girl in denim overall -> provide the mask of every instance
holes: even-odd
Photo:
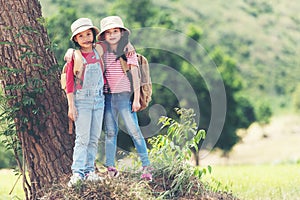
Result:
[[[138,124],[137,112],[140,108],[139,97],[138,64],[137,57],[135,52],[129,56],[124,54],[124,47],[128,42],[128,36],[131,32],[126,28],[125,28],[120,17],[116,16],[110,16],[101,20],[101,31],[98,36],[98,40],[103,41],[107,44],[107,49],[104,54],[105,71],[104,74],[106,83],[104,87],[105,99],[104,126],[105,134],[106,134],[105,139],[106,163],[108,174],[113,177],[118,176],[118,172],[115,166],[115,158],[117,142],[118,128],[118,117],[121,117],[126,127],[128,133],[132,139],[143,166],[142,170],[141,179],[152,180],[150,164],[145,140]],[[122,57],[126,60],[132,75],[133,89],[134,91],[131,91],[131,84],[129,79],[122,69],[119,57]],[[133,101],[131,98],[133,92]]]
[[[72,35],[71,39],[80,49],[83,61],[83,69],[79,72],[81,75],[77,74],[74,81],[74,61],[68,62],[67,65],[67,83],[66,90],[69,110],[68,113],[69,118],[75,121],[75,133],[76,135],[73,156],[73,162],[71,167],[73,175],[68,183],[69,188],[70,187],[79,182],[84,180],[93,181],[98,181],[102,179],[95,173],[95,161],[98,150],[98,142],[101,133],[104,109],[104,104],[103,85],[104,85],[102,68],[101,63],[101,55],[99,55],[93,47],[97,34],[99,31],[92,23],[90,19],[86,18],[80,18],[71,24]]]

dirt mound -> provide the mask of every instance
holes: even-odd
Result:
[[[235,200],[238,199],[229,194],[222,192],[215,192],[208,190],[206,186],[197,179],[191,177],[188,184],[193,186],[188,189],[185,188],[186,184],[182,184],[177,190],[174,190],[174,182],[175,176],[171,177],[167,174],[162,174],[162,170],[155,170],[153,174],[154,176],[153,180],[150,182],[140,180],[138,174],[127,173],[123,172],[119,177],[112,179],[105,174],[101,174],[104,180],[96,183],[88,182],[83,182],[71,188],[66,187],[66,183],[53,185],[53,187],[44,192],[44,196],[41,200],[65,199],[84,200],[88,199],[90,200],[94,199],[101,200],[127,200],[138,199],[142,200],[147,199],[166,199],[189,200],[215,200],[219,199],[228,200]]]

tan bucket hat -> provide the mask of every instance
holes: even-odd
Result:
[[[72,23],[71,27],[72,35],[70,39],[72,41],[74,36],[81,32],[82,32],[91,28],[92,28],[96,31],[96,35],[98,35],[100,31],[99,30],[98,28],[93,25],[92,21],[88,18],[80,18],[78,19]]]
[[[102,34],[107,30],[114,28],[121,28],[126,30],[130,35],[130,30],[128,28],[124,27],[124,25],[122,19],[118,16],[109,16],[104,18],[100,21],[100,25],[101,31],[98,35],[98,39],[100,39],[101,34]]]

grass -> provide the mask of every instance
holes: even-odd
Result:
[[[211,183],[214,189],[221,189],[229,192],[230,191],[236,196],[241,199],[250,200],[279,200],[300,199],[300,192],[299,188],[300,182],[300,175],[299,164],[282,164],[280,165],[244,165],[222,166],[212,166],[213,170],[211,175],[204,177],[204,179]]]
[[[10,200],[8,199],[14,200],[21,199],[25,199],[25,197],[22,186],[22,182],[21,177],[18,181],[16,180],[18,179],[19,176],[15,176],[15,174],[13,170],[9,169],[1,169],[0,172],[0,199]],[[17,181],[17,184],[12,192],[11,191],[13,188],[16,181]],[[11,192],[11,194],[9,194],[10,192]]]
[[[243,165],[221,166],[213,166],[212,174],[204,176],[204,180],[210,182],[213,189],[218,189],[233,193],[236,196],[241,199],[250,200],[288,200],[292,199],[295,200],[300,199],[300,192],[299,188],[300,182],[300,175],[299,164],[281,164],[279,165]],[[24,199],[24,195],[21,184],[21,180],[19,180],[17,185],[10,196],[9,193],[13,186],[17,178],[12,170],[8,170],[0,170],[0,199]]]

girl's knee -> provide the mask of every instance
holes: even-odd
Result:
[[[118,134],[114,131],[106,131],[106,137],[111,138],[118,136],[116,135]]]
[[[142,134],[140,132],[136,131],[137,132],[133,132],[131,136],[133,138],[131,139],[138,140],[144,140],[144,138]]]

